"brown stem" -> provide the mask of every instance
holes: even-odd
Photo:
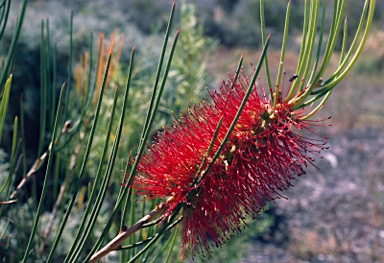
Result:
[[[13,199],[15,200],[3,201],[1,201],[0,204],[1,205],[11,204],[17,202],[17,199]]]
[[[47,150],[36,160],[31,168],[26,175],[21,181],[16,188],[12,193],[9,198],[10,200],[15,199],[21,190],[25,185],[31,178],[39,169],[42,165],[46,158],[47,158],[51,151],[52,146],[51,142]],[[67,121],[64,125],[64,126],[61,132],[55,142],[56,145],[61,136],[62,135],[68,132],[68,129],[70,125],[70,121]]]
[[[164,212],[168,207],[168,206],[167,202],[165,202],[159,205],[147,215],[145,216],[129,228],[123,231],[120,231],[118,235],[116,237],[100,250],[93,255],[90,260],[89,263],[94,263],[96,262],[112,251],[119,249],[124,241],[130,236],[142,228],[143,224],[144,224],[152,220],[156,217]]]
[[[49,147],[48,150],[41,155],[40,158],[36,160],[31,168],[28,172],[26,176],[24,177],[10,196],[10,198],[11,200],[16,198],[19,193],[24,186],[37,171],[41,166],[41,165],[44,161],[48,155],[50,151],[51,147]]]

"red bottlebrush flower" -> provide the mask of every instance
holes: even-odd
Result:
[[[202,177],[202,172],[208,166],[224,137],[244,97],[249,84],[249,80],[243,73],[234,85],[230,82],[222,83],[219,91],[210,91],[213,103],[204,101],[190,109],[171,125],[158,135],[157,140],[142,157],[138,170],[139,174],[134,183],[134,188],[139,189],[139,193],[154,198],[168,199],[169,207],[164,216],[170,216],[176,208],[182,206],[184,218],[182,250],[186,247],[196,252],[211,251],[212,246],[221,246],[231,235],[240,232],[244,218],[249,215],[256,216],[265,205],[265,201],[281,198],[280,191],[290,187],[292,179],[304,173],[303,167],[312,162],[312,156],[324,149],[324,141],[307,138],[296,132],[303,129],[311,130],[314,122],[302,120],[303,110],[292,110],[294,105],[282,98],[277,98],[274,103],[266,97],[261,89],[254,88],[236,125],[218,158],[208,172]],[[220,119],[222,119],[222,124],[212,148],[211,152],[207,152]]]

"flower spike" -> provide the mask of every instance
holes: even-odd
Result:
[[[314,158],[326,147],[323,139],[311,139],[299,134],[300,129],[313,131],[317,123],[302,120],[305,110],[292,110],[292,105],[283,96],[275,103],[264,95],[260,84],[254,84],[242,70],[236,83],[223,81],[219,91],[211,91],[212,104],[205,102],[197,105],[157,136],[157,142],[148,148],[149,152],[144,154],[138,168],[139,175],[135,179],[133,187],[139,190],[139,194],[152,198],[160,198],[168,200],[169,207],[164,213],[165,217],[171,216],[182,204],[183,224],[183,249],[188,248],[200,253],[211,252],[213,247],[222,245],[232,235],[240,232],[245,218],[260,213],[266,201],[282,198],[281,191],[291,186],[291,181],[304,173],[304,167],[313,162]],[[250,82],[254,88],[241,111],[240,110]],[[227,136],[237,112],[241,112],[232,130]],[[212,147],[212,138],[216,138]],[[205,151],[211,147],[213,151]]]

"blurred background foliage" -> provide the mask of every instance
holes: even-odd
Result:
[[[95,240],[105,226],[119,192],[127,160],[134,154],[140,141],[140,134],[150,97],[163,35],[169,15],[170,0],[131,0],[110,2],[101,0],[89,1],[70,0],[66,1],[30,0],[20,38],[14,55],[12,64],[13,82],[1,145],[0,158],[0,187],[7,186],[0,194],[1,201],[8,200],[10,194],[30,169],[36,167],[37,171],[19,193],[17,203],[0,206],[0,262],[19,262],[27,245],[43,183],[47,159],[39,159],[47,150],[52,137],[54,116],[60,87],[66,81],[71,92],[65,105],[66,115],[60,120],[62,125],[69,119],[72,123],[64,137],[69,142],[55,155],[54,166],[48,186],[49,197],[45,200],[37,230],[34,258],[29,262],[44,262],[64,214],[64,209],[70,200],[76,176],[81,168],[81,159],[85,152],[87,136],[90,130],[108,56],[112,52],[112,58],[99,120],[89,158],[76,200],[53,262],[62,262],[72,243],[88,200],[93,179],[100,161],[106,165],[107,159],[101,160],[106,138],[114,142],[114,132],[107,130],[110,119],[115,130],[122,109],[117,107],[114,116],[110,115],[113,104],[122,105],[127,72],[129,65],[129,50],[136,45],[138,53],[133,72],[126,119],[115,165],[104,202],[90,240]],[[225,79],[227,71],[233,72],[240,53],[248,54],[256,60],[261,43],[258,0],[198,0],[194,1],[181,1],[176,12],[176,28],[180,27],[180,36],[155,124],[152,128],[152,137],[182,111],[208,96],[204,88],[217,89],[218,79]],[[344,133],[347,129],[372,127],[384,131],[382,103],[383,93],[380,75],[383,71],[384,52],[383,41],[384,2],[378,0],[374,32],[367,41],[365,52],[352,72],[334,93],[323,113],[324,117],[334,116],[335,133]],[[236,262],[246,254],[248,244],[255,240],[283,245],[289,239],[283,217],[274,203],[269,210],[247,224],[249,228],[241,236],[231,239],[225,247],[211,256],[204,258],[198,255],[196,262]],[[267,32],[272,34],[271,51],[280,49],[286,1],[265,1]],[[298,52],[303,16],[303,5],[301,0],[292,0],[290,28],[292,36],[288,45],[292,57]],[[16,0],[12,2],[8,24],[0,43],[0,55],[5,59],[11,44],[20,7],[22,1]],[[362,1],[354,0],[346,3],[346,15],[356,18],[361,9]],[[130,207],[137,218],[150,209],[142,202],[132,202]],[[19,116],[18,135],[24,142],[14,145],[15,116]],[[107,239],[112,239],[118,231],[120,222],[116,219]],[[175,245],[171,263],[178,260],[178,245]],[[358,19],[348,21],[352,32],[357,27]],[[74,11],[72,35],[70,29],[72,7]],[[286,69],[289,75],[295,73],[288,65]],[[366,90],[355,90],[356,86],[366,86]],[[88,251],[91,247],[90,241],[85,244]],[[168,235],[159,243],[166,244]],[[133,238],[140,240],[141,233]],[[112,255],[111,260],[117,259],[117,255]],[[90,40],[90,31],[95,32]],[[35,166],[37,159],[42,161]]]

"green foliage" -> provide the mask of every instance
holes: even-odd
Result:
[[[198,103],[205,93],[205,88],[210,87],[211,83],[211,79],[207,71],[207,62],[210,56],[217,44],[217,42],[203,35],[203,25],[196,15],[196,10],[193,5],[182,2],[180,12],[180,32],[179,43],[176,48],[169,75],[166,88],[160,102],[158,116],[156,120],[156,125],[152,129],[152,136],[166,124],[170,124],[173,118],[173,112],[177,115],[189,106]],[[124,147],[131,150],[136,148],[137,143],[140,139],[140,135],[137,131],[143,124],[143,116],[149,105],[148,100],[152,91],[150,85],[154,80],[154,75],[155,65],[148,64],[152,59],[147,57],[145,61],[139,61],[134,72],[134,80],[131,88],[128,108],[130,109],[131,114],[124,127]],[[124,84],[123,75],[121,71],[124,67],[120,67],[115,80],[120,87]],[[144,49],[143,54],[147,53]]]
[[[184,109],[186,105],[190,105],[198,103],[201,99],[206,87],[213,88],[209,86],[211,81],[207,72],[207,62],[210,54],[216,46],[217,42],[208,37],[204,36],[204,29],[203,24],[196,15],[196,8],[191,4],[186,3],[186,1],[181,1],[180,20],[180,41],[175,52],[175,57],[172,62],[172,69],[169,74],[169,86],[171,87],[166,90],[163,98],[165,107],[169,108],[177,114],[179,111]]]
[[[158,206],[161,200],[149,200],[136,196],[130,185],[146,145],[163,126],[170,123],[174,115],[201,100],[205,88],[210,86],[211,80],[207,71],[207,62],[210,54],[217,45],[217,41],[205,36],[202,22],[198,17],[194,6],[184,1],[180,10],[180,33],[176,32],[172,46],[168,39],[172,35],[173,7],[158,64],[153,63],[154,57],[146,57],[146,49],[141,50],[141,58],[136,62],[134,48],[128,65],[119,64],[121,47],[113,44],[108,53],[103,51],[105,45],[100,45],[99,54],[95,56],[93,35],[89,41],[89,51],[79,60],[80,68],[75,68],[72,18],[70,29],[68,71],[67,83],[62,85],[59,96],[57,84],[57,71],[58,65],[56,43],[51,42],[49,22],[44,20],[41,25],[40,74],[40,93],[39,140],[37,152],[27,156],[24,111],[22,102],[19,125],[18,118],[14,119],[12,146],[8,164],[0,158],[0,180],[0,260],[7,262],[86,262],[119,232],[124,232],[146,215],[159,216],[162,208]],[[111,261],[139,260],[143,262],[176,262],[178,257],[180,239],[176,226],[182,219],[177,212],[165,220],[152,223],[145,222],[122,243],[121,251],[110,257]],[[225,36],[231,36],[227,43],[234,43],[235,38],[245,45],[260,43],[253,38],[260,32],[259,20],[255,19],[259,3],[255,0],[245,7],[244,16],[239,17],[240,24],[232,26],[228,21],[220,28]],[[12,80],[10,76],[16,46],[26,6],[24,1],[11,43],[1,72],[0,139],[3,132]],[[232,260],[243,253],[249,234],[230,241],[216,259],[223,261]],[[267,2],[265,10],[269,25],[279,29],[285,24],[279,15],[286,10],[286,4]],[[275,222],[274,216],[266,216],[250,223],[254,238],[270,231]],[[155,1],[134,1],[137,11],[154,6]],[[9,4],[1,6],[4,11],[0,25],[0,39],[5,28]],[[145,30],[150,31],[150,27],[144,24],[146,16],[133,17]],[[124,37],[116,35],[109,40],[116,44]],[[340,75],[335,76],[329,83],[336,85]],[[349,67],[340,67],[339,74],[345,74]],[[300,17],[291,16],[291,24],[295,24]],[[150,16],[159,15],[156,7]],[[257,72],[265,58],[263,53]],[[315,25],[310,33],[318,32]],[[27,158],[35,160],[27,165]],[[232,13],[239,16],[239,11]],[[148,44],[148,49],[155,47]],[[219,157],[220,151],[214,157]]]
[[[82,58],[81,67],[74,69],[74,83],[70,74],[66,88],[62,87],[60,96],[61,106],[56,107],[55,102],[58,94],[56,86],[56,42],[52,48],[48,21],[43,21],[41,31],[41,93],[39,155],[35,162],[24,175],[25,179],[18,185],[18,190],[12,193],[12,200],[19,198],[26,200],[25,204],[9,206],[9,211],[2,210],[2,216],[16,214],[19,222],[29,222],[21,226],[12,221],[4,221],[4,232],[13,239],[7,240],[7,250],[13,252],[3,256],[4,260],[19,261],[24,254],[24,261],[66,261],[71,262],[86,256],[85,251],[89,251],[98,240],[111,239],[121,226],[114,224],[113,216],[109,215],[114,206],[113,200],[130,197],[120,184],[125,182],[123,170],[127,173],[131,170],[128,154],[139,147],[140,133],[149,104],[148,100],[153,90],[152,84],[155,79],[156,68],[151,56],[136,64],[129,70],[132,80],[127,83],[125,66],[119,65],[118,57],[121,50],[118,46],[112,47],[112,58],[100,47],[99,56],[96,60],[91,44],[90,51]],[[203,89],[208,86],[210,80],[206,71],[206,62],[216,43],[203,35],[203,27],[196,17],[195,10],[192,5],[183,4],[180,21],[182,34],[180,40],[188,52],[182,57],[184,50],[178,49],[176,53],[178,57],[171,69],[170,83],[158,107],[160,113],[154,126],[148,131],[152,134],[172,119],[172,107],[178,111],[201,99]],[[155,202],[138,204],[127,199],[126,211],[131,213],[128,220],[130,225],[155,207]],[[156,227],[141,231],[131,238],[131,242],[139,241],[144,237],[156,233]],[[49,206],[54,206],[51,213],[40,213],[44,207],[51,209],[45,203],[45,197],[48,191],[54,192]],[[46,168],[43,187],[34,180],[36,173]],[[68,64],[71,75],[73,64],[73,52],[70,47]],[[128,91],[123,88],[115,89],[115,86],[129,86],[130,97],[128,101],[123,100]],[[148,259],[151,253],[162,251],[162,245],[145,253]],[[139,252],[141,248],[137,247],[124,254],[131,256]],[[30,186],[29,182],[33,182],[32,195],[26,195],[26,191]],[[168,240],[158,239],[159,244],[170,244]],[[163,257],[170,257],[168,251],[157,255]],[[69,47],[73,46],[71,26],[71,34]],[[55,120],[55,109],[60,110]],[[38,217],[33,211],[37,208],[38,212]],[[9,191],[3,196],[6,200]],[[176,235],[177,231],[173,231],[172,237]],[[122,116],[127,116],[125,123]],[[183,86],[180,90],[176,86]],[[30,254],[31,249],[36,252]],[[89,185],[83,183],[89,181]]]
[[[12,78],[12,74],[8,79],[5,85],[2,96],[0,106],[0,142],[2,137],[2,136],[4,128],[6,117],[8,106],[11,88]]]

